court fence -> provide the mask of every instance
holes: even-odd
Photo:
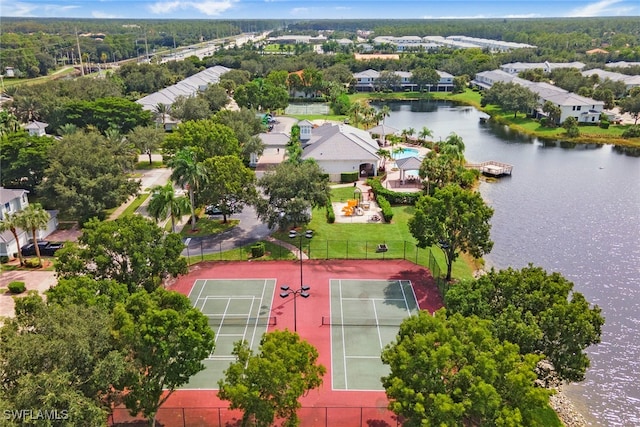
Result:
[[[369,427],[373,426],[384,427],[398,427],[402,425],[401,420],[385,406],[378,407],[302,407],[297,412],[300,422],[300,427]],[[179,408],[163,407],[159,409],[156,418],[156,426],[175,427],[238,427],[242,425],[242,411],[223,407]],[[109,425],[115,427],[129,427],[145,425],[141,417],[132,417],[125,408],[115,408],[110,417]]]
[[[441,268],[439,263],[433,254],[431,248],[419,248],[415,243],[404,240],[387,240],[383,241],[363,240],[325,240],[314,238],[309,240],[302,240],[303,250],[309,259],[323,260],[336,259],[356,260],[360,259],[371,260],[392,260],[403,259],[428,268],[436,282],[441,294],[446,283],[444,279],[446,270]],[[191,243],[188,253],[189,262],[208,259],[215,261],[230,260],[222,247],[222,242],[216,247],[204,248],[203,244]],[[275,259],[285,259],[292,253],[289,249],[272,243],[270,258]],[[251,250],[241,249],[235,252],[233,260],[252,260]]]

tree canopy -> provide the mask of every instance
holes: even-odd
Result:
[[[125,404],[132,414],[136,415],[140,412],[148,418],[154,420],[158,409],[178,387],[186,384],[191,376],[205,369],[202,361],[212,353],[215,347],[214,334],[208,323],[207,318],[197,309],[192,307],[190,300],[185,296],[179,293],[159,288],[150,293],[142,290],[131,295],[126,302],[117,304],[113,310],[114,335],[117,345],[126,350],[132,359],[133,369],[127,373],[127,392],[123,398]]]
[[[582,381],[590,360],[584,351],[590,345],[600,343],[601,329],[604,322],[599,306],[591,306],[581,293],[573,291],[573,284],[558,273],[549,274],[541,268],[530,265],[520,270],[509,269],[498,271],[493,270],[475,280],[464,281],[449,288],[445,296],[446,305],[450,311],[460,313],[467,316],[474,315],[493,321],[492,329],[498,338],[512,342],[519,346],[521,353],[532,353],[544,355],[553,365],[559,378],[568,381]]]
[[[317,363],[318,351],[306,341],[300,339],[298,334],[286,330],[269,332],[263,335],[258,353],[254,355],[245,341],[236,343],[233,352],[236,359],[225,372],[225,377],[219,381],[219,398],[230,401],[230,409],[241,409],[243,413],[243,425],[252,420],[257,426],[266,427],[272,425],[275,418],[284,418],[283,426],[293,427],[298,425],[297,409],[301,406],[298,399],[312,389],[319,388],[327,368]]]
[[[201,162],[208,158],[215,156],[234,155],[239,155],[241,151],[240,145],[234,132],[230,127],[218,123],[211,119],[206,120],[188,121],[180,124],[165,140],[163,146],[167,153],[172,155],[184,148],[191,148],[195,153],[195,158],[196,162]]]
[[[0,178],[1,185],[7,188],[19,188],[34,192],[36,188],[42,181],[44,177],[44,173],[49,164],[49,150],[54,143],[54,139],[46,136],[31,136],[25,131],[20,131],[16,132],[8,132],[3,134],[0,139]]]
[[[519,111],[526,113],[534,109],[537,105],[538,95],[533,92],[529,89],[519,84],[510,82],[506,83],[500,82],[496,82],[490,89],[484,92],[482,100],[483,104],[493,104],[497,105],[507,112],[514,112],[514,119]]]
[[[451,280],[452,265],[462,251],[466,252],[477,258],[488,252],[492,249],[493,243],[490,239],[490,220],[493,214],[493,209],[486,205],[479,193],[463,189],[453,183],[440,189],[436,189],[433,196],[426,195],[420,198],[417,203],[414,216],[408,220],[410,232],[418,242],[419,247],[439,245],[445,255],[447,266],[446,280]]]
[[[187,272],[186,260],[180,256],[184,246],[179,235],[171,233],[167,234],[150,220],[134,215],[106,222],[93,219],[86,223],[78,245],[67,245],[57,253],[58,257],[56,267],[59,277],[68,278],[80,275],[86,275],[97,280],[112,279],[120,283],[126,284],[130,293],[140,289],[152,291],[161,284],[163,279],[169,276],[175,277]]]
[[[492,335],[490,322],[473,316],[465,317],[459,314],[448,315],[443,308],[433,315],[424,311],[403,321],[395,341],[385,347],[382,353],[382,362],[390,367],[390,374],[382,378],[383,385],[390,400],[389,408],[404,419],[404,426],[457,425],[538,425],[532,413],[548,408],[549,390],[533,386],[536,376],[533,370],[541,357],[532,354],[520,355],[516,345],[506,341],[502,341]]]
[[[257,183],[262,187],[265,197],[258,200],[257,205],[257,212],[259,217],[267,222],[270,228],[280,227],[285,228],[290,224],[299,225],[308,223],[311,219],[311,208],[321,206],[325,206],[329,200],[329,191],[328,180],[318,165],[314,162],[305,161],[301,163],[282,162],[274,170],[267,172]]]
[[[139,181],[129,179],[112,148],[108,147],[105,138],[96,133],[86,133],[82,132],[67,136],[53,144],[49,152],[49,166],[45,171],[46,179],[38,186],[38,191],[47,207],[58,209],[63,217],[76,219],[82,223],[93,217],[104,218],[104,210],[118,206],[123,203],[132,195],[136,194],[139,187]]]

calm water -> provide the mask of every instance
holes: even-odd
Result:
[[[529,263],[561,273],[575,284],[575,290],[583,293],[589,301],[600,306],[606,319],[600,344],[589,349],[592,365],[584,382],[569,387],[567,393],[592,425],[615,426],[640,426],[640,158],[608,146],[599,146],[544,143],[536,139],[517,135],[502,127],[479,123],[478,111],[471,107],[457,107],[447,103],[416,103],[390,103],[392,111],[385,123],[399,129],[413,128],[418,132],[425,126],[432,130],[436,140],[454,132],[462,137],[466,146],[465,156],[469,162],[496,160],[514,165],[513,175],[492,183],[482,183],[480,189],[484,198],[495,210],[492,225],[493,250],[486,258],[488,266],[521,268]]]

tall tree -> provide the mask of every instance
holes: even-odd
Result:
[[[267,172],[257,183],[262,187],[265,198],[260,198],[257,203],[257,213],[260,218],[267,221],[270,228],[280,227],[285,228],[290,224],[299,225],[308,223],[311,219],[311,208],[325,206],[329,200],[329,188],[327,180],[319,166],[314,162],[305,161],[299,164],[285,162],[280,164],[272,171]]]
[[[238,139],[233,130],[228,126],[218,123],[210,119],[205,120],[189,121],[180,124],[176,130],[166,137],[163,147],[168,155],[173,155],[182,149],[187,148],[191,148],[195,153],[197,162],[201,162],[208,158],[215,156],[236,155],[242,153]]]
[[[636,125],[640,116],[640,90],[634,94],[620,101],[620,108],[621,112],[625,113],[629,113],[634,119],[634,125]]]
[[[17,213],[6,213],[0,221],[0,233],[6,231],[11,231],[12,234],[16,243],[17,253],[21,267],[24,263],[21,251],[19,237],[17,231],[20,226],[20,222]]]
[[[149,158],[149,164],[152,165],[152,152],[159,148],[164,140],[165,136],[164,129],[156,126],[136,126],[126,137],[134,146],[140,154],[147,154]]]
[[[168,276],[176,277],[187,272],[186,260],[181,255],[184,245],[179,235],[171,233],[167,234],[150,220],[135,215],[104,222],[94,219],[86,223],[78,245],[69,245],[58,252],[56,270],[60,278],[67,278],[79,276],[89,276],[97,280],[112,279],[127,285],[130,293],[142,288],[152,292]]]
[[[536,377],[534,369],[541,356],[531,354],[519,355],[517,345],[497,339],[491,334],[491,322],[474,317],[466,317],[456,314],[447,317],[444,309],[432,315],[424,311],[403,321],[395,341],[385,347],[382,353],[382,362],[390,367],[390,373],[382,379],[390,403],[389,408],[403,419],[406,426],[445,425],[469,426],[474,425],[535,425],[532,415],[547,408],[550,391],[534,386]]]
[[[215,347],[214,334],[208,323],[207,318],[197,309],[192,307],[190,300],[185,295],[159,288],[151,293],[140,291],[132,294],[125,303],[116,305],[113,313],[114,333],[117,345],[126,350],[132,358],[133,369],[127,381],[128,387],[123,399],[125,404],[132,414],[136,415],[140,412],[155,424],[155,417],[158,410],[177,388],[186,384],[193,375],[205,369],[202,360],[210,356]]]
[[[97,307],[90,307],[86,305],[47,303],[36,292],[16,300],[15,317],[5,319],[5,324],[0,330],[0,376],[3,386],[0,390],[0,398],[12,408],[31,409],[36,413],[43,409],[57,409],[62,422],[57,425],[95,425],[104,425],[112,406],[118,403],[120,385],[128,365],[126,355],[115,348],[111,335],[111,322],[107,312]],[[32,425],[45,425],[41,419]]]
[[[452,311],[466,316],[473,315],[492,320],[492,330],[498,338],[509,341],[518,345],[521,353],[534,353],[544,355],[553,365],[559,379],[569,381],[582,381],[590,360],[584,350],[589,346],[600,342],[601,328],[604,323],[600,308],[596,306],[591,307],[583,295],[573,290],[573,284],[557,272],[549,274],[541,268],[530,265],[520,270],[509,269],[497,271],[493,270],[476,280],[464,281],[450,288],[445,295],[446,306]]]
[[[163,186],[158,185],[151,189],[150,200],[147,209],[150,215],[155,219],[156,223],[169,217],[171,221],[171,229],[172,233],[176,233],[176,220],[181,218],[184,214],[190,210],[191,206],[188,198],[183,196],[177,196],[171,182]]]
[[[44,173],[49,164],[49,151],[55,141],[54,139],[46,136],[30,136],[26,131],[19,131],[6,134],[0,137],[0,160],[1,180],[2,186],[9,188],[19,188],[34,192],[37,186],[41,183],[44,178]]]
[[[418,90],[421,91],[426,87],[430,90],[432,86],[436,86],[440,80],[440,76],[436,70],[432,68],[419,67],[412,70],[411,75],[411,82],[418,86]]]
[[[36,256],[38,257],[39,264],[41,264],[41,257],[39,245],[37,243],[37,234],[38,230],[43,230],[47,228],[48,223],[51,218],[49,213],[45,210],[42,207],[39,203],[32,203],[22,210],[23,211],[18,212],[15,220],[17,225],[24,230],[31,232],[32,240],[35,247]]]
[[[444,252],[447,265],[447,271],[446,280],[451,280],[452,267],[460,252],[464,251],[477,258],[490,251],[494,243],[490,239],[490,220],[494,211],[484,203],[480,194],[469,190],[465,190],[453,183],[440,189],[436,189],[433,196],[424,196],[419,199],[416,205],[415,214],[408,222],[411,233],[418,242],[419,247],[439,245]]]
[[[188,189],[191,214],[191,229],[195,230],[196,226],[195,205],[195,194],[207,183],[208,175],[204,164],[196,161],[196,151],[187,148],[181,150],[168,162],[168,166],[172,168],[171,178],[174,182],[182,187]]]
[[[298,334],[286,330],[269,332],[263,336],[258,353],[254,355],[245,341],[236,342],[233,352],[236,359],[225,372],[225,377],[219,381],[219,398],[230,401],[230,409],[241,409],[243,413],[242,425],[245,426],[252,422],[259,426],[267,426],[272,425],[276,417],[285,419],[283,426],[293,427],[298,425],[297,409],[301,406],[298,399],[312,389],[319,388],[327,368],[317,363],[318,352],[312,345],[300,339]]]
[[[238,157],[234,156],[220,156],[207,159],[204,163],[204,167],[207,172],[207,180],[208,184],[202,192],[202,198],[206,203],[211,204],[218,205],[223,215],[223,222],[227,222],[227,216],[231,214],[241,212],[246,204],[255,203],[257,197],[255,173],[250,169],[246,167]]]
[[[38,191],[46,205],[59,210],[63,216],[76,219],[83,223],[93,217],[104,218],[104,210],[118,206],[138,191],[140,185],[139,181],[131,179],[122,169],[114,154],[106,144],[104,138],[100,134],[83,132],[68,136],[54,143],[50,150],[50,165],[45,171],[46,177],[38,187]]]
[[[518,112],[528,112],[537,106],[538,95],[533,92],[529,89],[516,83],[508,82],[509,83],[496,82],[490,89],[484,92],[482,102],[484,104],[496,104],[506,112],[514,112],[514,118],[516,118]]]

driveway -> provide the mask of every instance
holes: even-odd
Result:
[[[9,283],[15,281],[20,281],[25,282],[27,291],[31,290],[35,290],[42,294],[51,287],[57,285],[57,280],[53,271],[4,271],[0,273],[0,288],[6,288]],[[7,292],[5,292],[0,295],[0,317],[14,317],[14,302],[13,295]],[[19,295],[23,296],[26,295],[26,292]],[[3,322],[0,319],[0,324]]]

